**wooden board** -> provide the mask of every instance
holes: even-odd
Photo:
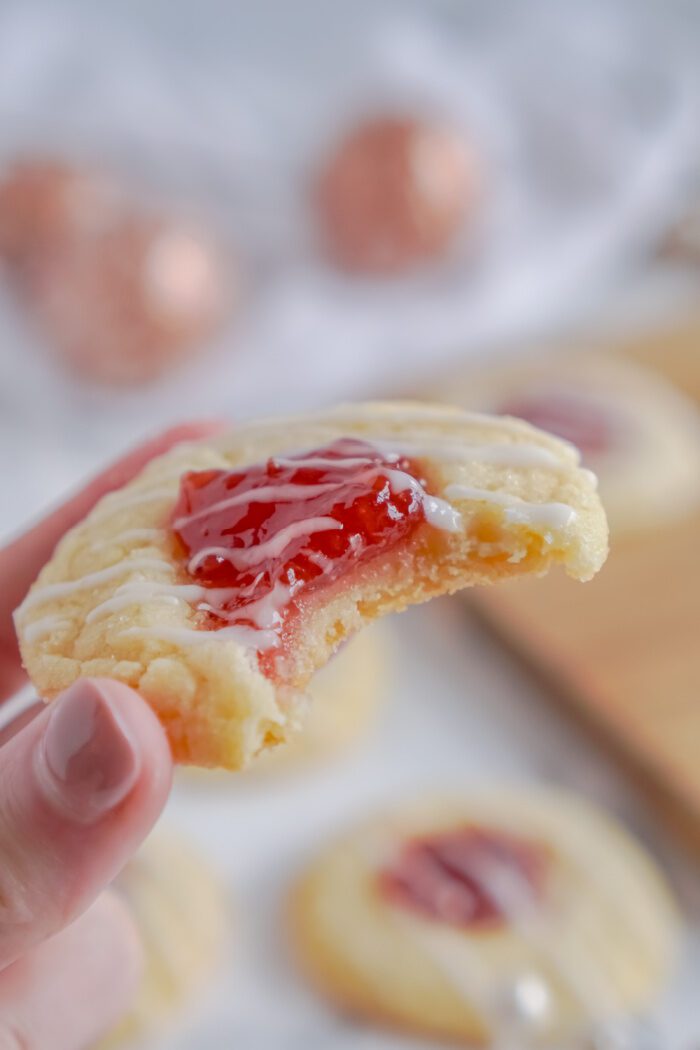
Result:
[[[700,516],[672,529],[628,539],[612,549],[606,568],[594,580],[584,586],[555,572],[543,579],[530,579],[484,590],[472,600],[494,628],[550,679],[560,693],[574,702],[606,732],[653,781],[657,789],[678,799],[697,819],[700,834],[700,553]]]
[[[680,322],[629,340],[623,341],[610,348],[612,352],[619,352],[661,372],[672,382],[700,403],[700,316],[690,315]]]
[[[666,811],[700,842],[700,515],[660,531],[639,533],[614,542],[607,565],[595,580],[583,586],[558,573],[473,592],[470,598],[489,623],[541,673],[618,747],[667,803]],[[621,349],[655,367],[700,398],[700,325],[700,320],[673,331],[650,335]]]

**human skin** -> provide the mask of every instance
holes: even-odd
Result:
[[[129,1004],[140,976],[141,956],[137,932],[124,906],[107,888],[149,832],[166,802],[172,778],[172,759],[162,727],[144,699],[124,684],[104,679],[83,679],[75,683],[48,707],[38,701],[0,731],[0,1050],[81,1050],[110,1028]],[[80,520],[103,494],[126,483],[149,459],[180,441],[204,437],[219,428],[209,423],[177,427],[135,450],[109,468],[43,520],[0,550],[0,705],[25,684],[11,616],[62,534]]]

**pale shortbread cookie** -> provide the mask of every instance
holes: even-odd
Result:
[[[153,1033],[157,1028],[166,1027],[212,978],[222,958],[229,916],[224,887],[204,859],[200,857],[189,842],[172,833],[159,830],[150,837],[116,880],[114,888],[124,899],[137,925],[144,953],[144,966],[140,987],[129,1011],[109,1037],[100,1044],[100,1050],[111,1050]]]
[[[466,413],[456,409],[412,403],[379,403],[342,407],[319,414],[247,424],[216,439],[181,445],[151,462],[129,486],[102,499],[84,521],[65,536],[17,612],[16,623],[23,661],[40,696],[50,699],[81,675],[113,676],[138,689],[152,705],[166,729],[177,761],[238,769],[264,749],[285,739],[304,713],[303,692],[311,676],[345,638],[378,616],[462,587],[547,570],[558,562],[575,578],[587,580],[599,569],[607,554],[607,525],[592,473],[580,469],[574,448],[519,421]],[[321,448],[343,437],[368,442],[384,456],[406,456],[427,479],[427,490],[415,477],[399,469],[368,468],[373,477],[384,478],[391,510],[400,499],[413,501],[425,518],[395,547],[349,568],[335,583],[310,589],[292,602],[288,590],[277,589],[255,607],[256,629],[238,624],[212,631],[210,616],[200,608],[214,593],[200,587],[176,542],[171,523],[182,475],[189,471],[240,469]],[[284,611],[300,609],[293,646],[285,648],[284,672],[272,677],[261,672],[258,654],[269,655],[279,643],[280,596]],[[284,528],[236,555],[257,563],[265,551],[285,549]],[[293,531],[310,545],[317,531],[342,525],[326,516],[307,521],[302,511]]]
[[[694,403],[660,374],[623,358],[591,353],[519,360],[467,372],[444,383],[443,397],[468,409],[499,413],[508,411],[576,444],[581,449],[584,464],[595,471],[611,529],[615,532],[658,526],[685,516],[700,505],[700,413]]]
[[[495,1046],[567,1046],[607,1021],[647,1011],[672,970],[679,938],[679,919],[669,889],[654,862],[621,827],[583,801],[567,795],[519,788],[408,804],[356,828],[328,846],[296,884],[290,902],[291,934],[298,959],[315,986],[345,1011],[420,1034],[462,1043]],[[547,866],[542,893],[534,902],[520,876],[496,853],[482,856],[482,867],[475,862],[471,873],[501,907],[506,920],[471,926],[454,924],[420,912],[387,893],[385,879],[408,842],[469,828],[499,832],[546,850]],[[460,867],[460,855],[453,852],[439,906],[450,911],[450,879]]]
[[[180,774],[188,784],[197,781],[201,785],[231,788],[250,785],[257,777],[294,773],[310,765],[321,763],[346,750],[369,734],[381,710],[387,686],[390,641],[386,637],[389,632],[382,625],[374,624],[350,638],[312,678],[308,687],[309,710],[302,725],[277,747],[263,751],[250,765],[243,782],[238,778],[232,778],[225,772],[188,766],[182,769]]]

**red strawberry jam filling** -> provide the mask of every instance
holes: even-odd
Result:
[[[343,438],[326,446],[298,454],[271,457],[263,463],[236,470],[210,470],[191,472],[182,477],[179,497],[171,524],[184,552],[188,574],[206,590],[206,599],[198,605],[209,614],[209,628],[241,628],[240,637],[258,652],[262,671],[273,675],[275,662],[302,607],[319,591],[380,554],[388,552],[407,539],[428,516],[435,522],[449,507],[426,493],[420,469],[407,458],[385,453],[360,439]]]
[[[596,456],[606,453],[618,443],[618,423],[605,408],[589,400],[562,392],[523,393],[498,406],[499,413],[515,416],[570,442],[579,449],[584,458]]]
[[[467,929],[493,929],[508,923],[510,915],[538,901],[543,895],[549,860],[545,846],[493,829],[468,826],[444,833],[410,840],[403,845],[396,860],[379,874],[379,890],[391,902],[435,921]]]

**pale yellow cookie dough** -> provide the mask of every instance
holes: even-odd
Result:
[[[387,637],[390,633],[383,624],[374,624],[349,639],[313,677],[308,688],[309,709],[302,726],[278,747],[264,751],[254,760],[246,771],[244,781],[246,786],[259,775],[263,776],[295,773],[307,766],[326,761],[343,752],[370,732],[379,714],[385,695],[389,673],[391,641]],[[207,786],[241,787],[241,780],[221,771],[204,769],[189,766],[181,769],[180,775],[188,784],[194,781]]]
[[[17,612],[16,625],[24,664],[39,694],[49,700],[81,675],[113,676],[140,690],[163,721],[177,761],[238,769],[266,748],[285,740],[303,716],[303,692],[311,676],[344,639],[376,617],[444,593],[562,565],[570,575],[585,581],[599,569],[607,554],[607,524],[593,476],[580,468],[574,448],[519,421],[469,414],[456,409],[413,403],[380,403],[340,407],[324,413],[248,424],[210,441],[181,445],[151,462],[129,486],[102,499],[84,521],[65,536]],[[169,527],[182,473],[192,470],[252,465],[271,456],[319,447],[346,435],[397,447],[429,474],[432,494],[448,499],[462,519],[457,531],[449,532],[425,521],[406,542],[324,592],[307,608],[285,682],[274,682],[259,671],[254,651],[218,631],[203,631],[204,617],[181,588],[190,584]]]
[[[663,987],[674,961],[679,933],[678,916],[669,889],[651,857],[618,825],[583,801],[567,795],[521,788],[410,803],[353,829],[328,846],[299,880],[290,900],[291,931],[297,958],[314,985],[345,1011],[420,1034],[468,1044],[497,1045],[564,1045],[593,1023],[647,1009]],[[406,839],[474,824],[538,841],[548,848],[551,861],[544,900],[533,919],[479,930],[449,926],[389,900],[378,888],[377,876]],[[517,989],[531,1009],[530,1022],[512,1015]],[[520,1038],[509,1025],[520,1024]]]

